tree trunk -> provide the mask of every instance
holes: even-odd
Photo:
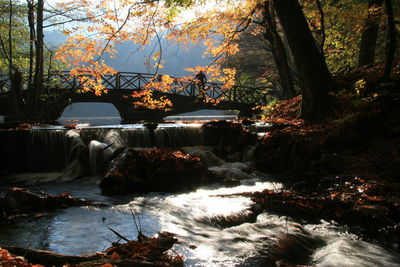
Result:
[[[319,32],[320,32],[320,36],[321,40],[319,45],[320,51],[323,55],[324,53],[324,47],[326,39],[325,24],[325,14],[320,0],[316,0],[317,7],[320,14],[320,24],[321,24]]]
[[[324,58],[320,52],[318,47],[312,35],[302,10],[297,0],[276,0],[272,2],[284,30],[287,40],[293,56],[296,68],[298,72],[302,94],[301,115],[305,120],[314,121],[319,121],[326,117],[329,111],[328,94],[329,89],[333,86],[332,80]]]
[[[12,0],[10,0],[9,3],[9,24],[8,34],[9,40],[8,39],[9,49],[9,74],[10,80],[12,76],[13,62],[13,58],[12,41],[12,25],[13,9]]]
[[[118,259],[114,260],[110,259],[101,259],[100,257],[92,256],[83,256],[67,255],[59,254],[47,251],[19,247],[9,246],[3,246],[1,247],[7,250],[14,255],[22,256],[26,259],[31,263],[40,264],[47,266],[75,266],[82,263],[82,266],[99,266],[103,264],[105,265],[110,264],[107,266],[132,267],[150,267],[163,266],[152,262],[147,262],[143,260],[123,259]]]
[[[13,108],[13,112],[16,114],[20,112],[23,106],[22,87],[22,76],[21,72],[17,69],[15,69],[12,73],[10,78],[11,82],[11,96]]]
[[[386,54],[386,62],[384,72],[384,78],[389,80],[391,72],[394,60],[396,49],[396,33],[394,17],[393,11],[392,0],[385,0],[387,17],[387,33]]]
[[[35,68],[35,73],[33,83],[33,107],[36,111],[38,107],[38,97],[43,89],[44,71],[44,45],[43,22],[43,12],[44,0],[38,0],[37,5],[36,35],[37,33],[35,44],[36,55]]]
[[[375,51],[378,34],[379,26],[379,22],[382,14],[381,10],[383,2],[383,0],[369,0],[368,5],[368,12],[361,37],[360,45],[359,48],[359,52],[358,67],[369,65],[374,63],[375,55]]]
[[[274,14],[269,1],[264,1],[264,11],[263,13],[264,19],[267,24],[266,28],[265,26],[264,38],[268,40],[271,46],[274,59],[277,69],[279,74],[280,82],[283,92],[283,98],[286,99],[294,97],[297,94],[294,88],[293,79],[289,65],[288,61],[288,57],[283,43],[281,38],[277,30],[275,21]]]
[[[46,93],[49,93],[50,87],[51,76],[52,68],[53,53],[54,52],[49,49],[48,50],[50,54],[49,59],[49,63],[47,72],[47,76],[46,85],[47,83],[46,89]]]
[[[8,48],[9,78],[11,83],[11,87],[10,89],[12,105],[12,110],[15,115],[20,112],[23,105],[22,94],[22,75],[20,71],[13,65],[13,46],[12,37],[13,11],[13,7],[12,0],[9,0],[9,15],[8,44]]]
[[[32,89],[33,91],[33,77],[34,49],[33,45],[36,38],[35,37],[34,8],[33,0],[27,0],[28,12],[28,23],[30,32],[29,53],[29,60],[28,81],[28,88],[29,92],[28,93],[29,97],[29,101],[32,102],[33,96]]]
[[[57,266],[62,266],[67,263],[72,264],[78,264],[80,263],[98,259],[100,258],[89,256],[80,256],[66,255],[58,254],[51,252],[41,250],[37,250],[25,248],[9,246],[2,246],[3,248],[16,255],[23,256],[31,262],[37,264],[44,264],[50,266],[59,265]]]

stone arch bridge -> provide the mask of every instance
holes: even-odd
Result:
[[[252,108],[258,105],[262,105],[266,103],[268,94],[272,89],[267,87],[255,88],[240,86],[234,86],[228,89],[223,89],[223,84],[208,82],[204,84],[199,84],[192,80],[178,78],[174,78],[167,89],[161,90],[156,87],[149,86],[152,81],[156,83],[162,79],[161,75],[148,74],[144,73],[122,72],[102,76],[102,83],[109,92],[98,97],[91,92],[85,93],[78,93],[79,89],[82,89],[82,85],[79,81],[79,77],[71,77],[69,71],[64,71],[52,74],[49,85],[47,84],[47,91],[56,96],[57,101],[53,101],[51,105],[44,105],[44,111],[48,114],[51,119],[57,119],[69,104],[79,102],[101,102],[110,103],[114,105],[120,113],[123,123],[129,123],[141,121],[162,121],[162,118],[167,116],[204,109],[221,109],[238,110],[245,114],[250,114],[254,112]],[[131,97],[133,92],[140,92],[145,87],[153,91],[153,96],[157,98],[165,96],[172,102],[173,106],[171,111],[154,110],[143,107],[137,107],[133,103],[136,99]],[[4,96],[10,89],[10,83],[8,77],[0,77],[0,88],[2,95],[0,102],[6,101]],[[205,98],[218,100],[218,104],[214,104],[203,100]],[[0,104],[4,108],[0,108],[0,113],[7,114],[6,105]]]

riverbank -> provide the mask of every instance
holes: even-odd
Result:
[[[400,109],[400,68],[398,63],[390,81],[379,79],[383,66],[377,66],[357,70],[345,76],[336,78],[338,91],[330,93],[332,104],[331,116],[321,123],[309,124],[297,118],[297,111],[301,101],[300,96],[283,102],[271,108],[265,119],[267,122],[280,124],[281,128],[267,133],[256,150],[255,166],[260,171],[277,174],[289,189],[282,192],[274,192],[267,190],[253,196],[254,203],[253,211],[265,209],[272,210],[281,214],[303,219],[317,219],[333,220],[350,225],[367,238],[378,239],[392,248],[399,249],[400,235]]]

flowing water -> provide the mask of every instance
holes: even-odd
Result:
[[[215,172],[231,173],[243,178],[240,185],[228,188],[220,185],[214,185],[203,187],[191,192],[179,193],[162,193],[136,194],[112,197],[101,195],[98,185],[100,178],[92,173],[76,179],[76,171],[82,163],[74,160],[75,150],[81,146],[89,149],[90,158],[89,162],[94,174],[98,163],[103,160],[96,151],[105,151],[109,148],[109,154],[119,147],[129,145],[148,146],[154,143],[165,146],[176,147],[191,145],[202,145],[201,130],[196,124],[186,127],[168,125],[157,129],[154,137],[149,137],[148,130],[138,126],[91,128],[77,130],[49,129],[37,129],[31,132],[31,144],[36,150],[31,152],[31,158],[50,153],[47,158],[54,158],[49,164],[69,166],[69,174],[51,173],[14,175],[5,180],[24,183],[33,190],[41,190],[51,193],[69,192],[78,197],[82,197],[109,204],[109,207],[73,207],[61,210],[37,220],[0,227],[0,245],[14,245],[38,249],[44,249],[63,254],[91,254],[105,249],[119,238],[106,227],[110,227],[130,239],[135,239],[139,230],[149,237],[161,231],[168,231],[176,234],[180,242],[173,247],[175,252],[185,256],[185,265],[190,266],[269,266],[271,256],[276,254],[276,244],[289,244],[286,255],[279,255],[289,261],[294,258],[295,261],[320,266],[400,266],[399,254],[372,242],[362,241],[358,236],[348,233],[346,227],[330,222],[322,221],[318,224],[300,224],[285,217],[267,213],[260,214],[255,221],[224,228],[213,219],[243,213],[251,204],[250,198],[231,194],[245,192],[253,192],[265,189],[279,190],[283,186],[274,181],[273,177],[260,173],[246,172],[246,163],[222,163],[209,169]],[[289,248],[292,242],[298,247]]]

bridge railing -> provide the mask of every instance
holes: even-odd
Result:
[[[0,93],[4,93],[10,90],[11,88],[11,82],[8,76],[1,76],[0,79]]]
[[[166,91],[155,87],[148,86],[148,89],[156,91],[162,91],[163,93],[174,94],[193,97],[208,97],[217,100],[240,103],[261,105],[266,103],[269,88],[265,87],[259,88],[254,88],[242,86],[234,86],[228,89],[223,88],[223,84],[218,83],[208,82],[203,85],[192,80],[177,78],[172,78],[173,80]],[[150,74],[146,73],[120,72],[113,74],[102,75],[102,83],[106,90],[141,90],[152,82],[157,82],[161,75]],[[61,89],[76,90],[80,89],[84,86],[79,79],[80,76],[76,77],[71,77],[69,71],[63,71],[59,72],[54,72],[48,79],[51,83],[50,87]],[[8,76],[0,77],[0,89],[6,91],[10,89],[10,82]],[[81,76],[89,76],[91,75],[83,74]]]

